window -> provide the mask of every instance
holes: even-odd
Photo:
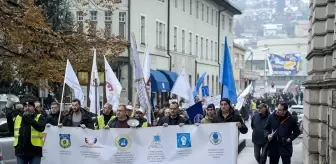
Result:
[[[211,16],[211,25],[215,24],[214,23],[214,9],[212,9]]]
[[[210,45],[211,47],[210,53],[211,51],[210,56],[210,60],[213,60],[213,42],[212,40]]]
[[[208,59],[208,51],[209,53],[208,48],[208,39],[206,39],[206,59]]]
[[[218,24],[218,14],[216,10],[215,15],[215,25],[217,28]]]
[[[229,22],[229,32],[232,32],[232,19],[230,17]]]
[[[207,19],[206,17],[207,21],[205,22],[209,23],[209,6],[207,6],[207,14],[206,12]]]
[[[189,54],[192,55],[192,34],[193,33],[189,32]]]
[[[175,8],[178,8],[178,0],[175,0]]]
[[[196,78],[198,80],[200,75],[199,74],[198,72]],[[195,86],[196,84],[197,80],[196,82],[195,80]]]
[[[105,36],[106,36],[110,37],[112,34],[112,23],[110,22],[105,22]]]
[[[201,12],[202,21],[204,21],[204,3],[203,5],[202,3]]]
[[[158,22],[157,20],[156,25],[156,45],[157,43],[156,47],[162,49],[166,48],[165,47],[165,24],[161,23],[163,22]]]
[[[214,85],[214,75],[212,75],[211,82],[212,83],[211,88],[211,92],[213,96],[215,94]]]
[[[112,12],[110,11],[105,11],[105,21],[112,21]]]
[[[193,10],[192,1],[194,0],[190,0],[190,5],[189,3],[190,7],[189,5],[190,9],[190,15],[192,15],[192,8]]]
[[[185,0],[183,0],[182,3],[182,9],[184,13],[185,11],[185,7],[186,3],[185,5]]]
[[[177,27],[174,27],[174,51],[177,51]]]
[[[185,30],[182,30],[182,53],[185,53]]]
[[[97,21],[97,11],[90,11],[90,20],[93,21]]]
[[[198,36],[196,34],[195,40],[196,46],[195,44],[195,49],[196,51],[195,50],[196,56],[200,55],[198,53]]]
[[[200,51],[201,55],[201,58],[203,58],[203,37],[201,37],[201,53]]]
[[[119,12],[119,34],[122,38],[126,38],[126,12]]]
[[[207,82],[206,84],[209,88],[209,75],[207,75]]]
[[[222,15],[222,28],[224,31],[225,27],[225,15]]]
[[[192,75],[189,75],[189,85],[192,86]]]
[[[215,42],[215,61],[218,61],[218,44],[219,43]]]
[[[143,16],[141,16],[141,20],[140,25],[141,23],[141,29],[140,33],[141,33],[140,37],[141,41],[141,44],[145,44],[145,17]]]
[[[83,21],[84,19],[84,12],[80,11],[78,11],[77,14],[77,21]]]
[[[166,1],[164,0],[157,0],[160,2],[164,3]]]
[[[198,20],[199,16],[199,1],[197,0],[196,5],[196,17]]]
[[[224,54],[224,44],[221,44],[221,54],[219,55],[221,58],[220,57],[219,61],[222,62],[222,55]]]

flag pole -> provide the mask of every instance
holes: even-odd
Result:
[[[96,115],[100,115],[98,113],[98,109],[99,101],[97,106],[97,89],[98,87],[97,78],[94,79],[95,89],[95,111]]]
[[[66,80],[65,79],[67,74],[67,70],[66,68],[65,73],[64,80],[62,92],[61,99],[61,108],[59,109],[61,109],[59,114],[58,123],[59,125],[60,123],[60,122],[62,111],[64,111],[63,99],[64,95],[65,89]],[[66,67],[68,64],[68,59],[67,62]]]

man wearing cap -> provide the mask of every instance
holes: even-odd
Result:
[[[144,111],[142,107],[141,107],[137,109],[136,109],[134,117],[136,119],[139,121],[139,125],[136,127],[149,127],[149,122],[148,124],[147,119],[144,118]]]
[[[23,103],[24,107],[23,111],[15,117],[14,126],[9,127],[14,133],[14,140],[15,154],[17,158],[17,163],[21,164],[22,163],[36,164],[40,164],[42,155],[43,137],[42,133],[45,129],[46,124],[45,117],[36,111],[34,101],[28,101]],[[7,120],[13,120],[11,115],[9,119],[7,116]]]
[[[126,108],[126,114],[130,117],[131,117],[133,113],[133,109],[132,105],[127,105]]]
[[[115,117],[114,115],[113,117],[113,112],[112,105],[108,103],[107,103],[103,105],[102,115],[98,116],[98,117],[95,127],[97,129],[104,129],[104,128],[108,123],[110,121],[114,119]]]

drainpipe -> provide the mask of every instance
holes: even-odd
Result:
[[[220,55],[221,51],[220,53],[221,43],[221,38],[220,40],[221,35],[220,30],[221,32],[221,18],[222,20],[221,16],[221,12],[225,11],[227,9],[221,9],[220,11],[219,9],[218,16],[218,48],[217,46],[218,51],[217,49],[218,55],[217,53],[218,59],[218,64],[219,66],[221,65],[220,60]],[[220,69],[220,66],[219,68],[219,73],[221,72]]]
[[[133,77],[132,77],[133,75],[132,70],[133,72],[132,68],[131,55],[131,47],[129,42],[128,47],[128,99],[131,103],[133,98],[132,95],[133,97]],[[131,0],[128,0],[128,23],[127,21],[128,25],[128,41],[132,40],[131,39]]]
[[[195,71],[194,69],[195,73],[195,85],[198,79],[197,78],[197,72],[198,68],[197,70],[197,65],[198,63],[196,59],[195,62]]]
[[[167,3],[168,3],[167,6],[167,54],[169,57],[169,71],[173,70],[172,69],[172,58],[170,54],[170,0],[168,0]]]

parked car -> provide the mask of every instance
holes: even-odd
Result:
[[[14,137],[8,137],[0,136],[0,152],[2,152],[2,154],[3,162],[6,164],[16,164],[16,159],[14,147],[13,148]],[[0,118],[0,132],[6,132],[8,131],[7,120],[6,118]],[[0,155],[1,157],[1,153]]]
[[[300,130],[302,134],[303,127],[303,123],[302,123],[304,115],[303,112],[303,105],[293,105],[289,110],[290,113],[296,112],[297,113],[298,121],[298,125],[300,129]]]

